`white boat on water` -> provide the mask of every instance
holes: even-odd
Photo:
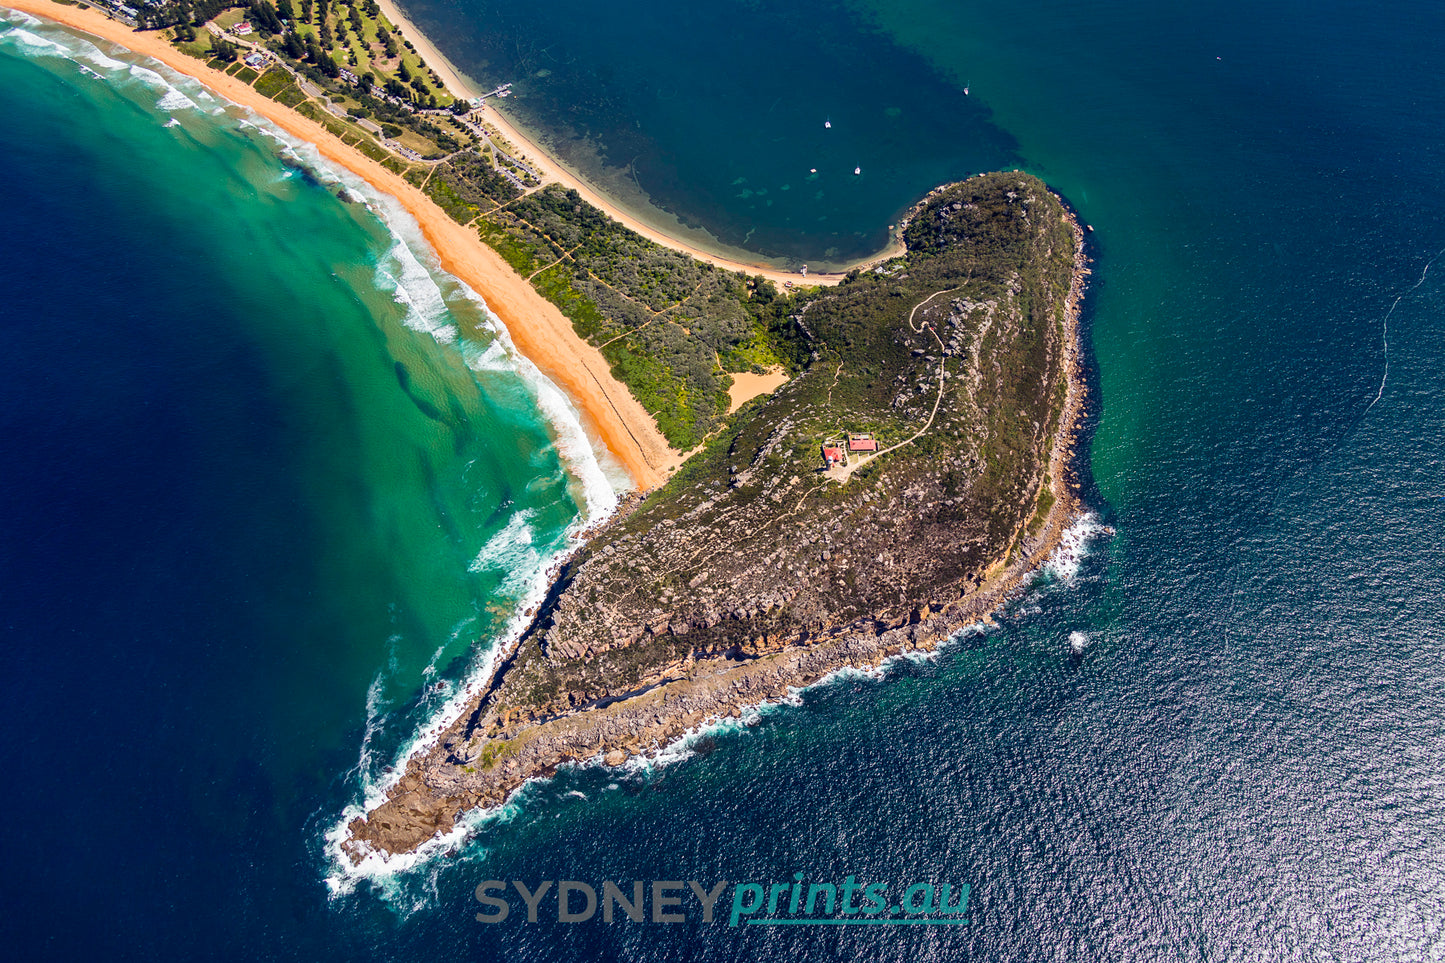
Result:
[[[831,129],[831,123],[830,119],[825,119],[825,128]]]
[[[854,174],[857,175],[861,175],[861,167],[855,167]]]

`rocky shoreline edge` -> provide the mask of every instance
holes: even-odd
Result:
[[[842,669],[874,670],[885,660],[911,652],[930,652],[963,628],[989,620],[1057,550],[1066,531],[1085,513],[1079,495],[1077,442],[1089,389],[1085,381],[1079,325],[1090,262],[1077,216],[1065,205],[1075,242],[1075,257],[1065,316],[1065,357],[1067,388],[1047,474],[1054,500],[1038,535],[1021,537],[1018,559],[968,595],[937,610],[922,607],[900,622],[884,623],[870,617],[831,630],[822,638],[795,638],[772,641],[761,657],[740,663],[711,659],[663,671],[631,695],[611,702],[541,720],[525,719],[514,709],[492,714],[499,750],[490,756],[484,751],[481,769],[452,755],[451,747],[463,745],[488,712],[497,681],[523,639],[545,621],[550,603],[569,580],[565,564],[527,630],[494,664],[491,676],[465,708],[427,747],[406,760],[403,775],[386,790],[384,802],[349,822],[338,850],[355,867],[372,856],[389,857],[414,852],[451,834],[467,812],[502,807],[527,781],[552,775],[563,765],[593,763],[619,767],[632,757],[656,754],[703,728],[740,717],[762,703],[775,702]]]

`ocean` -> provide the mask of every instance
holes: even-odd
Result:
[[[1001,166],[1037,172],[1080,211],[1096,263],[1084,317],[1095,384],[1085,496],[1102,524],[1079,565],[1052,567],[991,627],[873,676],[845,675],[646,767],[564,770],[478,824],[457,852],[384,877],[349,877],[330,859],[327,837],[506,635],[573,529],[608,507],[621,475],[593,452],[565,401],[513,352],[476,297],[435,268],[406,217],[297,146],[183,81],[18,16],[0,24],[0,211],[6,347],[0,584],[5,640],[4,722],[7,944],[17,959],[577,960],[1433,960],[1445,949],[1445,582],[1440,533],[1445,521],[1445,193],[1445,38],[1430,5],[1290,4],[989,4],[938,0],[506,5],[463,0],[407,10],[477,84],[515,83],[507,109],[600,184],[760,254],[824,265],[877,251],[893,218],[936,182]],[[969,882],[967,927],[763,927],[710,924],[475,922],[474,887],[487,880],[811,880]]]

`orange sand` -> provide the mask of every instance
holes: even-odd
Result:
[[[736,411],[746,402],[760,395],[771,393],[789,380],[787,373],[779,369],[761,374],[745,373],[732,373],[733,383],[729,389],[730,401],[729,413]]]

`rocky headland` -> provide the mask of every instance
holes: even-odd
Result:
[[[1078,313],[1088,269],[1080,226],[1041,181],[1017,172],[984,175],[934,190],[910,212],[904,226],[907,253],[799,302],[789,330],[808,360],[802,372],[773,394],[737,410],[665,486],[630,501],[566,563],[528,628],[466,708],[427,749],[413,756],[379,805],[350,824],[343,849],[351,859],[409,852],[452,830],[466,811],[500,804],[526,780],[587,759],[618,766],[631,754],[657,750],[699,725],[730,716],[846,666],[869,667],[906,651],[931,649],[960,628],[989,616],[1047,558],[1080,511],[1071,467],[1085,387],[1081,377]]]

